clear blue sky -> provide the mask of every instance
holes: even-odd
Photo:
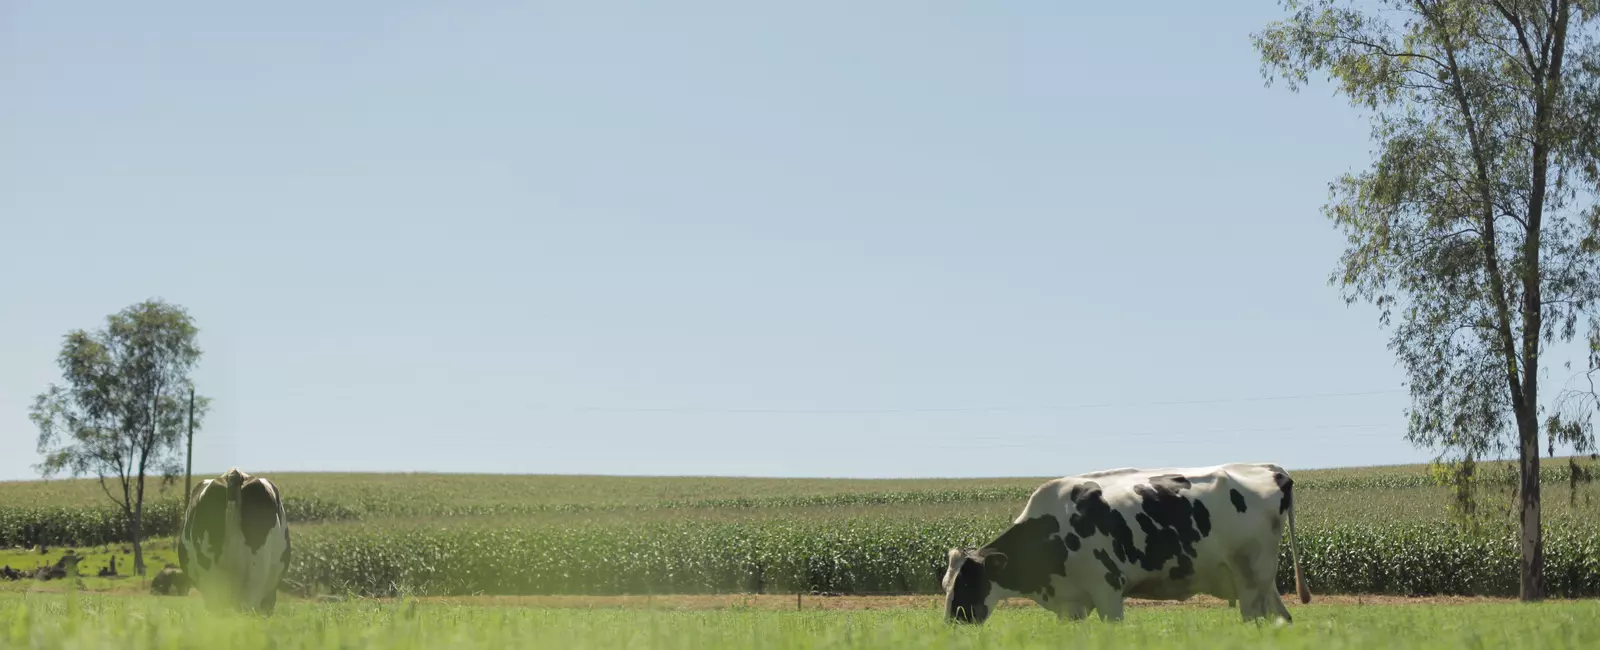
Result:
[[[1247,35],[1281,14],[1274,2],[1207,4],[812,2],[280,2],[276,3],[8,1],[0,16],[0,480],[36,477],[29,400],[55,378],[60,336],[141,299],[158,296],[190,308],[206,352],[196,380],[217,406],[196,444],[196,471],[360,470],[846,476],[1057,475],[1099,468],[1263,460],[1299,467],[1415,461],[1429,456],[1403,442],[1404,381],[1370,307],[1347,308],[1327,282],[1343,238],[1320,213],[1328,180],[1368,162],[1365,119],[1322,85],[1300,94],[1263,86]],[[1262,402],[1240,399],[1382,391]]]

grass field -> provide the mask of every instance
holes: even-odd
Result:
[[[1235,612],[1219,607],[1153,607],[1133,609],[1121,624],[1092,620],[1065,624],[1035,607],[1004,607],[982,627],[946,626],[933,606],[910,606],[872,610],[825,609],[791,612],[746,608],[670,611],[464,605],[436,603],[372,602],[330,604],[288,603],[273,618],[207,614],[196,599],[0,594],[0,645],[37,648],[206,649],[388,648],[493,647],[718,649],[723,648],[1041,648],[1258,647],[1334,649],[1345,648],[1600,648],[1600,602],[1429,604],[1382,606],[1343,604],[1292,607],[1296,622],[1287,626],[1241,624]]]
[[[862,480],[380,474],[263,474],[282,487],[296,550],[290,578],[319,592],[369,595],[713,593],[821,591],[931,593],[945,548],[987,541],[1004,527],[1043,478]],[[1316,593],[1457,594],[1513,594],[1516,553],[1505,473],[1489,469],[1482,493],[1487,526],[1474,534],[1449,521],[1450,489],[1437,485],[1426,465],[1292,471],[1295,477],[1300,538],[1308,577]],[[65,545],[95,551],[82,566],[90,576],[117,552],[122,575],[132,572],[122,528],[94,480],[0,483],[0,564],[26,569],[53,562]],[[1566,459],[1549,459],[1544,474],[1549,580],[1555,595],[1597,596],[1600,589],[1600,484],[1569,485]],[[170,562],[171,533],[179,522],[178,486],[152,498],[146,522],[150,567]],[[135,591],[138,581],[85,578],[88,589]],[[0,591],[31,587],[0,582]]]

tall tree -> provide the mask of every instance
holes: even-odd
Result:
[[[1546,345],[1573,339],[1584,324],[1592,347],[1600,344],[1600,323],[1593,308],[1600,297],[1600,210],[1594,201],[1600,185],[1600,101],[1600,48],[1595,39],[1600,0],[1283,0],[1289,16],[1252,35],[1268,85],[1281,77],[1293,91],[1304,86],[1313,71],[1322,71],[1353,104],[1370,111],[1377,148],[1371,169],[1335,180],[1325,212],[1348,237],[1348,246],[1331,281],[1342,286],[1346,302],[1368,301],[1380,308],[1382,325],[1399,315],[1390,344],[1410,376],[1409,438],[1415,444],[1473,457],[1515,448],[1518,458],[1522,600],[1545,597],[1540,509],[1540,361]],[[1576,446],[1592,443],[1592,430],[1552,420],[1545,427],[1552,440]]]
[[[145,575],[141,538],[147,475],[160,475],[164,486],[182,472],[185,405],[191,383],[188,375],[202,356],[196,341],[197,329],[184,308],[149,299],[107,317],[107,328],[92,332],[75,330],[66,334],[58,359],[65,386],[52,384],[36,398],[29,415],[39,430],[38,447],[44,459],[37,467],[45,477],[64,472],[74,476],[95,475],[109,498],[122,510],[134,548],[135,570]],[[202,397],[196,400],[197,427],[210,401]]]

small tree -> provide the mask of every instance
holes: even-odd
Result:
[[[187,394],[191,384],[188,375],[202,355],[196,343],[197,329],[184,309],[156,299],[138,303],[108,317],[106,329],[93,332],[75,330],[67,334],[57,360],[66,386],[52,384],[36,398],[29,416],[39,430],[38,449],[45,459],[36,467],[45,478],[62,472],[75,476],[95,475],[109,498],[122,510],[133,547],[136,573],[145,575],[141,539],[147,475],[158,474],[166,485],[181,472]],[[196,398],[196,426],[205,412],[209,399]]]
[[[1545,597],[1540,499],[1541,355],[1554,340],[1572,340],[1583,322],[1595,342],[1600,332],[1594,309],[1600,300],[1600,210],[1594,199],[1600,184],[1600,0],[1282,0],[1290,16],[1253,37],[1269,83],[1277,76],[1296,89],[1314,71],[1323,71],[1352,102],[1371,111],[1377,150],[1373,168],[1333,182],[1326,213],[1348,237],[1348,247],[1332,280],[1344,287],[1346,301],[1367,300],[1380,307],[1382,324],[1401,316],[1390,344],[1409,374],[1412,403],[1408,439],[1476,459],[1510,447],[1518,455],[1522,600]],[[1587,449],[1593,432],[1569,418],[1543,421],[1550,438]]]

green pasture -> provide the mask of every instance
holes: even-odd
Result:
[[[1228,608],[1138,608],[1119,624],[1092,620],[1064,623],[1034,607],[1003,608],[983,627],[945,625],[936,609],[778,612],[731,609],[703,611],[583,610],[376,602],[323,604],[298,601],[283,603],[273,618],[208,614],[198,599],[0,594],[0,646],[37,648],[208,649],[255,650],[481,647],[575,648],[672,648],[685,650],[839,648],[1146,648],[1150,647],[1355,649],[1402,648],[1600,648],[1600,603],[1589,601],[1504,604],[1363,606],[1355,605],[1290,606],[1297,620],[1291,625],[1245,624]]]

